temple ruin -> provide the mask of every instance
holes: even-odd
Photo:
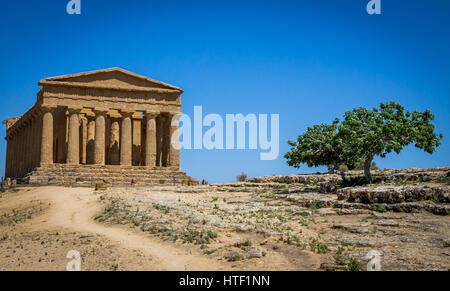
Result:
[[[129,72],[119,68],[108,69],[43,79],[38,83],[43,88],[38,92],[36,104],[20,118],[16,117],[5,120],[7,147],[5,177],[14,180],[18,183],[45,185],[51,184],[90,185],[101,182],[114,185],[192,184],[196,182],[180,171],[180,160],[177,137],[172,139],[178,128],[177,118],[180,114],[182,89]]]

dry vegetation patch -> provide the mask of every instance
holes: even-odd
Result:
[[[432,214],[423,207],[418,207],[413,211],[388,211],[394,209],[357,207],[357,203],[339,201],[336,194],[325,194],[321,192],[316,179],[310,179],[311,184],[293,183],[288,179],[283,179],[289,183],[262,182],[237,182],[210,186],[192,187],[171,187],[111,189],[103,192],[102,199],[106,206],[103,214],[95,219],[103,222],[124,224],[173,243],[190,246],[218,260],[251,264],[270,264],[269,258],[283,258],[298,268],[302,268],[299,258],[309,257],[309,267],[313,269],[356,270],[364,268],[367,262],[366,255],[371,249],[383,253],[383,265],[385,269],[447,270],[450,266],[449,251],[445,244],[449,237],[449,217]],[[438,201],[425,203],[442,204]]]

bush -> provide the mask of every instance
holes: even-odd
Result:
[[[247,180],[247,173],[246,175],[243,171],[241,174],[237,176],[237,181],[244,182]]]
[[[437,180],[438,183],[450,185],[450,178],[447,174],[447,176],[440,176]]]
[[[353,258],[350,258],[348,265],[345,269],[347,271],[353,271],[351,272],[361,271],[362,269],[362,264],[357,260]]]

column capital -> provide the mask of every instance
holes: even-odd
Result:
[[[20,122],[17,127],[20,131],[21,130],[25,128],[27,124],[28,120],[20,120]]]
[[[113,114],[109,114],[107,115],[111,118],[110,119],[114,120],[121,119],[122,117],[122,115],[120,114],[111,113]]]
[[[179,111],[170,111],[166,113],[167,115],[172,116],[180,114],[180,115],[183,114]]]
[[[135,120],[140,120],[138,121],[143,120],[143,116],[141,114],[137,115],[138,112],[136,112],[136,113],[132,115],[132,119]]]
[[[22,121],[23,127],[29,126],[27,125],[31,123],[31,119],[29,118],[27,118]]]
[[[83,108],[82,107],[68,106],[67,109],[68,112],[71,113],[79,113],[81,112]]]
[[[157,117],[163,120],[166,120],[171,118],[171,116],[168,111],[161,111],[159,115]]]
[[[6,138],[11,139],[15,136],[15,134],[14,130],[10,130],[10,132],[9,130],[5,138],[6,140]]]
[[[57,106],[49,105],[41,105],[40,108],[39,108],[42,113],[50,112],[51,111],[57,108],[55,107]]]
[[[158,116],[158,114],[159,116],[161,112],[159,111],[145,111],[144,114],[145,117],[148,118],[154,118]]]
[[[120,113],[122,117],[132,117],[133,115],[136,111],[130,110],[120,110]]]
[[[171,111],[173,112],[168,112],[167,115],[169,119],[173,122],[174,121],[178,122],[182,115],[182,112],[177,112]],[[175,126],[175,124],[171,123],[171,126]],[[177,128],[178,127],[178,123],[176,123]]]
[[[90,119],[88,118],[95,118],[94,108],[90,107],[83,107],[83,112],[86,117],[86,118]]]
[[[92,111],[97,115],[106,115],[108,113],[109,109],[105,108],[94,108]]]
[[[21,120],[16,127],[16,130],[17,128],[20,132],[25,126],[24,122],[25,124],[25,122]]]
[[[165,112],[162,112],[161,115],[165,116],[167,118],[171,119],[176,116],[177,116],[177,115],[181,117],[182,113],[178,111],[169,111]]]

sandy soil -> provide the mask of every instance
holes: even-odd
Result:
[[[315,187],[296,185],[277,185],[252,187],[235,185],[217,185],[194,187],[141,187],[113,188],[98,192],[88,188],[43,187],[37,188],[12,188],[0,194],[0,270],[65,270],[69,260],[65,257],[70,250],[78,250],[82,258],[81,270],[338,270],[365,269],[368,262],[367,254],[373,250],[381,253],[382,270],[450,270],[450,217],[437,215],[424,211],[409,213],[381,212],[364,209],[336,209],[319,206],[336,199],[336,194],[320,194]]]
[[[200,251],[194,250],[189,246],[181,246],[166,242],[160,239],[124,226],[98,224],[93,218],[102,211],[104,205],[100,203],[99,195],[91,189],[86,188],[41,187],[43,188],[16,188],[1,195],[0,202],[0,215],[4,218],[0,226],[0,270],[65,270],[68,260],[66,256],[68,251],[75,250],[80,252],[83,259],[82,270],[228,270],[234,267],[231,263],[225,262],[206,256]],[[296,269],[293,265],[274,258],[279,263],[261,267],[257,264],[248,265],[245,269]],[[304,255],[308,263],[308,267],[314,266],[318,268],[318,261],[314,265],[313,258]]]

